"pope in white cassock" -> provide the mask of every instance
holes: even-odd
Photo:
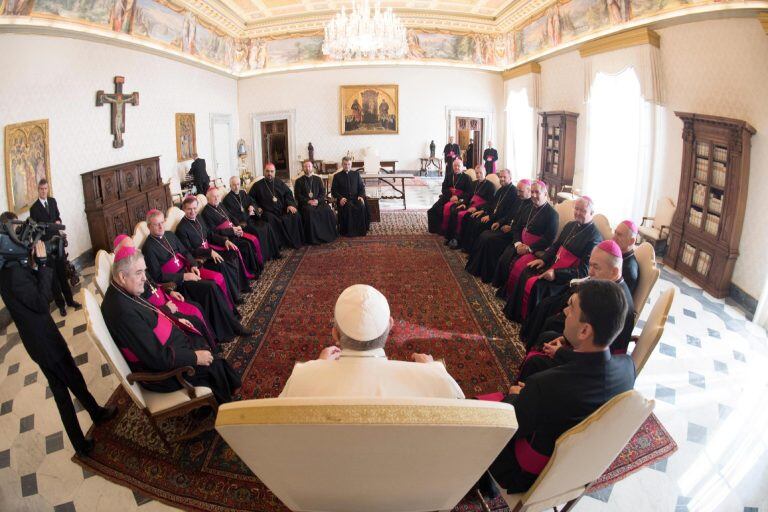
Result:
[[[393,321],[387,299],[377,290],[371,286],[358,284],[346,288],[338,298],[335,306],[332,336],[339,346],[325,347],[317,360],[297,364],[279,397],[411,397],[464,398],[464,394],[455,380],[450,376],[441,362],[434,361],[431,355],[412,353],[413,362],[388,360],[384,349]]]

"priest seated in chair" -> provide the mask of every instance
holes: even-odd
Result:
[[[247,193],[241,189],[240,178],[232,175],[229,182],[230,190],[222,200],[222,204],[228,213],[232,222],[242,228],[246,232],[256,236],[259,240],[264,261],[281,258],[280,249],[280,238],[265,219],[263,215],[263,211]]]
[[[351,158],[345,156],[342,160],[342,170],[336,173],[333,177],[331,188],[331,194],[336,201],[338,209],[339,231],[342,236],[366,236],[370,226],[370,219],[368,210],[365,200],[365,188],[363,180],[359,172],[351,170],[352,164]]]
[[[327,202],[326,190],[322,179],[314,175],[314,166],[310,160],[305,160],[302,164],[303,175],[294,182],[294,194],[299,206],[304,227],[304,233],[305,243],[314,244],[328,243],[334,241],[338,235],[338,222],[335,214]]]
[[[270,225],[280,239],[281,247],[300,248],[303,244],[303,233],[301,217],[298,211],[298,205],[289,187],[281,180],[275,178],[275,165],[269,161],[264,168],[264,179],[255,182],[249,191],[249,195],[253,200],[257,208],[261,209],[263,217]]]

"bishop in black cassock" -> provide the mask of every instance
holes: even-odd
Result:
[[[453,169],[453,163],[456,159],[460,159],[461,150],[459,145],[454,142],[454,137],[450,136],[449,141],[445,146],[443,152],[446,174]]]
[[[510,172],[506,169],[502,169],[497,174],[499,181],[499,189],[494,192],[493,198],[489,202],[477,207],[476,211],[472,213],[464,218],[461,232],[458,238],[459,242],[459,247],[465,252],[470,253],[475,242],[481,233],[491,228],[496,221],[496,214],[502,210],[502,216],[508,214],[507,208],[517,203],[517,196],[515,187],[510,185]]]
[[[492,142],[488,140],[488,147],[484,150],[483,155],[483,161],[487,174],[495,173],[496,169],[496,163],[498,159],[498,153],[496,149],[492,147]]]
[[[632,294],[634,294],[637,288],[639,280],[639,265],[635,255],[635,246],[638,234],[638,226],[631,220],[625,220],[618,224],[614,231],[613,239],[619,246],[622,252],[623,262],[622,276]]]
[[[489,220],[480,225],[479,234],[475,240],[467,243],[468,251],[470,255],[465,269],[471,274],[481,278],[484,283],[491,283],[499,259],[506,248],[513,243],[515,234],[515,222],[522,215],[527,215],[531,207],[531,191],[530,180],[520,180],[515,188],[509,184],[497,191],[495,202],[488,216]],[[503,177],[505,173],[500,171],[498,176]]]
[[[280,239],[282,247],[300,248],[303,244],[303,234],[302,223],[297,204],[291,191],[286,184],[279,180],[275,179],[275,166],[269,162],[264,169],[264,178],[254,183],[249,191],[250,196],[259,208],[263,209],[263,215]]]
[[[463,162],[459,159],[454,159],[452,169],[447,169],[442,184],[441,194],[438,199],[427,212],[428,228],[429,233],[444,234],[447,228],[450,215],[450,208],[461,200],[468,200],[470,196],[470,189],[472,185],[472,181],[469,176],[464,173],[462,169]]]
[[[359,172],[351,170],[352,161],[346,157],[342,161],[342,170],[333,175],[331,189],[331,194],[337,202],[339,227],[339,231],[342,236],[365,236],[370,226],[370,218],[365,199],[365,188],[363,180]]]
[[[306,243],[313,244],[327,243],[335,240],[338,235],[338,222],[335,214],[328,204],[326,197],[326,191],[321,178],[314,175],[314,167],[311,161],[307,160],[303,163],[303,175],[294,182],[294,194],[299,206],[304,227],[304,238]]]
[[[240,188],[240,179],[236,176],[232,176],[230,180],[230,189],[221,202],[234,224],[239,226],[247,232],[256,236],[259,240],[264,261],[281,258],[280,249],[280,239],[270,225],[263,217],[263,211],[245,191]]]
[[[514,285],[514,289],[508,286],[508,299],[504,309],[505,314],[509,319],[520,322],[525,320],[530,311],[543,299],[557,294],[566,289],[571,279],[586,277],[588,273],[589,260],[592,250],[603,238],[592,219],[593,213],[593,204],[589,198],[581,197],[574,204],[574,221],[567,223],[554,243],[547,249],[542,257],[531,262],[522,272]]]
[[[483,167],[479,165],[475,168],[476,178],[471,184],[469,191],[462,199],[450,207],[447,228],[444,233],[449,246],[453,249],[458,249],[459,245],[458,238],[461,234],[465,219],[475,212],[484,205],[490,203],[493,199],[495,192],[494,184],[490,181],[485,179],[485,173]]]

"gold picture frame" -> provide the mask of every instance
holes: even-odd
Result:
[[[399,86],[395,84],[385,84],[381,85],[340,85],[340,135],[386,135],[399,133]]]
[[[175,113],[176,139],[177,161],[181,162],[197,158],[198,155],[196,147],[196,136],[195,113]]]
[[[48,119],[44,119],[15,124],[6,125],[4,132],[4,157],[8,210],[18,215],[29,210],[31,206],[38,198],[37,185],[40,179],[47,178],[50,188],[49,123]]]

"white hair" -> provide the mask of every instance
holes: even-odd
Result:
[[[143,255],[137,248],[136,252],[119,260],[114,262],[111,269],[111,276],[113,280],[117,280],[121,273],[127,275],[131,267],[137,262],[144,259]]]

